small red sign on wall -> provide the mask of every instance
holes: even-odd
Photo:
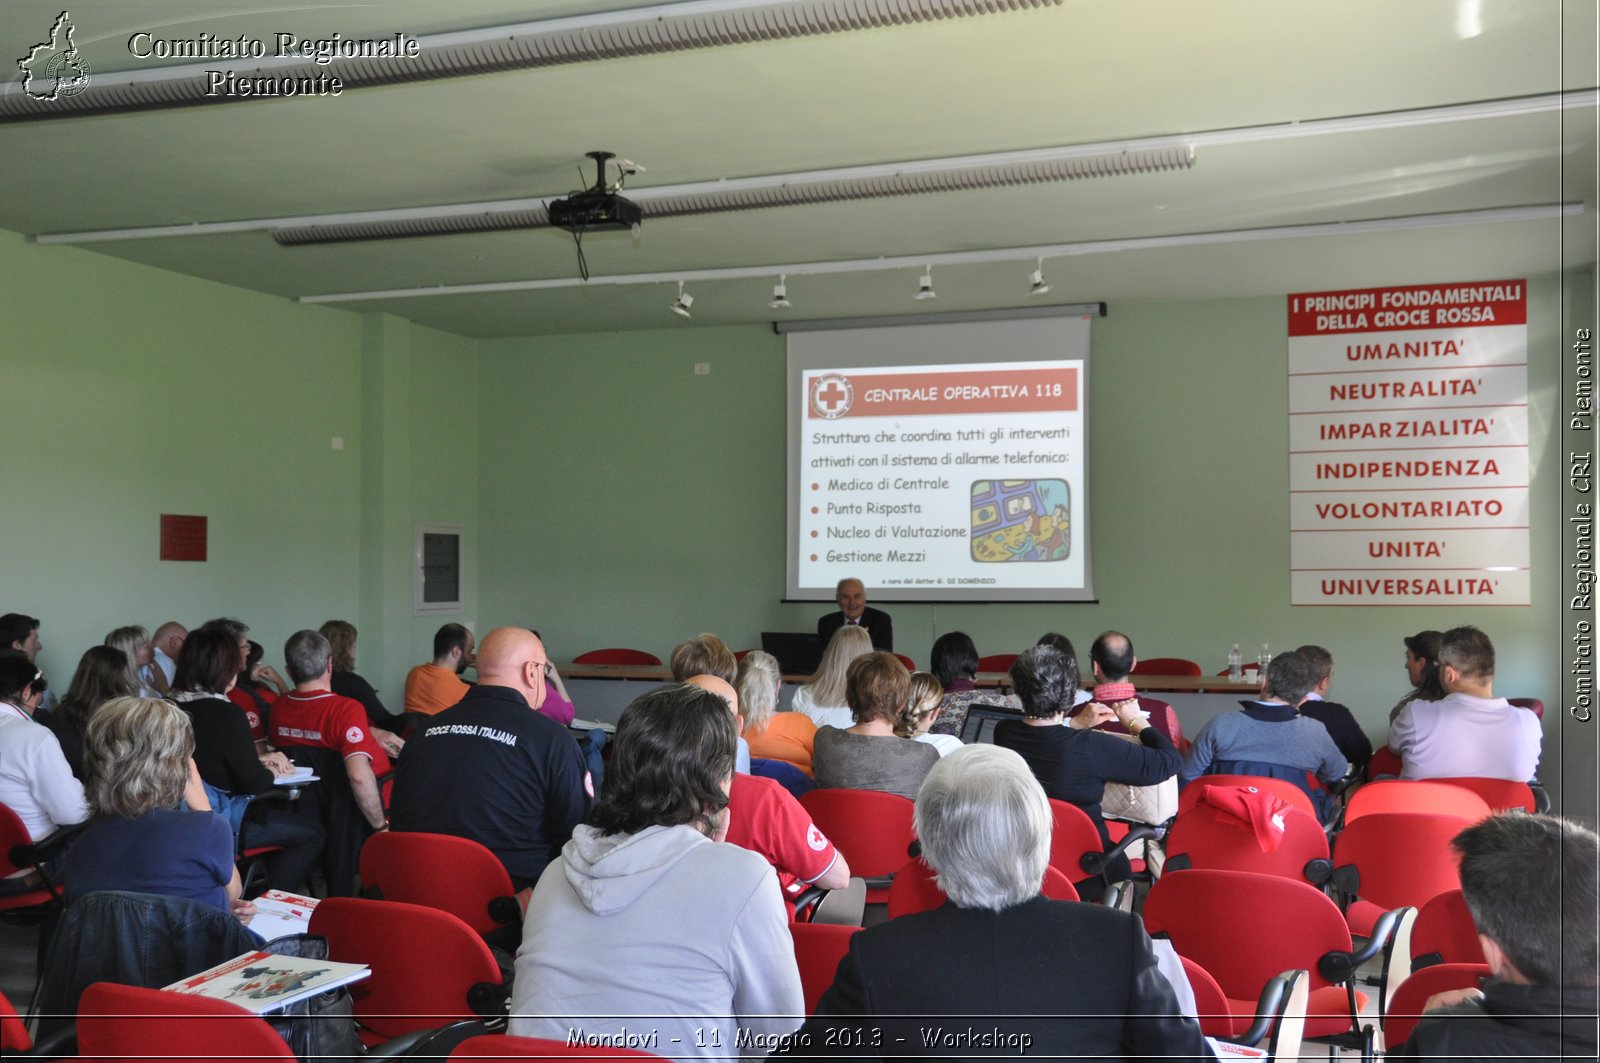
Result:
[[[162,514],[160,518],[160,561],[194,561],[203,562],[207,560],[207,517],[201,516]]]

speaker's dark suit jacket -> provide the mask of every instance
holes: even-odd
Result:
[[[1081,1060],[1138,1057],[1210,1059],[1197,1023],[1180,1015],[1171,986],[1158,969],[1149,939],[1135,916],[1085,903],[1052,901],[1040,897],[1000,912],[946,906],[879,924],[856,934],[832,984],[785,1054],[808,1056],[918,1057],[951,1059],[1060,1057]]]
[[[893,636],[892,621],[889,614],[868,606],[864,608],[859,624],[868,630],[874,649],[893,652]],[[817,632],[824,648],[835,632],[844,625],[845,621],[842,611],[835,611],[820,618],[817,625]]]

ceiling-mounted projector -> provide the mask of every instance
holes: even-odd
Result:
[[[547,207],[550,225],[576,234],[590,231],[629,230],[638,227],[642,219],[642,208],[618,193],[628,169],[624,169],[615,188],[608,187],[605,178],[606,161],[614,157],[612,152],[592,151],[585,154],[596,161],[597,171],[596,181],[593,187],[550,202]]]

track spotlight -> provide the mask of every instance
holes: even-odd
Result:
[[[931,265],[925,267],[925,272],[920,276],[918,290],[914,296],[917,301],[928,300],[937,298],[931,276]]]
[[[684,319],[692,319],[691,308],[694,302],[694,297],[684,291],[684,281],[678,281],[678,296],[670,306],[671,311]]]
[[[1032,297],[1047,294],[1051,289],[1050,285],[1045,281],[1042,272],[1042,257],[1037,262],[1036,270],[1031,273],[1028,278],[1030,286],[1028,294]]]
[[[773,297],[769,304],[769,308],[783,310],[791,308],[791,304],[786,295],[786,279],[785,275],[780,275],[780,280],[773,286]]]

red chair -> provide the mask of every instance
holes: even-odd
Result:
[[[464,1040],[452,1050],[448,1058],[455,1059],[522,1060],[581,1057],[629,1058],[659,1058],[648,1052],[628,1048],[591,1046],[580,1044],[570,1045],[564,1040],[512,1036],[501,1034],[484,1034]]]
[[[1426,967],[1406,978],[1395,992],[1383,1022],[1384,1044],[1391,1051],[1403,1044],[1410,1036],[1421,1017],[1423,1005],[1434,994],[1455,989],[1476,988],[1482,980],[1490,975],[1489,967],[1482,963],[1447,963]]]
[[[1135,843],[1157,835],[1151,827],[1123,827],[1122,837],[1107,851],[1093,822],[1083,810],[1074,805],[1053,798],[1049,800],[1053,822],[1049,866],[1059,870],[1076,889],[1079,884],[1099,878],[1108,859],[1116,854],[1125,852]]]
[[[893,655],[905,666],[908,671],[916,671],[916,665],[913,659],[903,654],[895,653]]]
[[[465,923],[451,914],[415,904],[354,898],[326,898],[319,903],[310,919],[309,934],[326,937],[331,960],[364,963],[372,967],[372,976],[350,987],[363,1041],[370,1046],[411,1031],[435,1027],[447,1020],[495,1016],[501,1012],[506,995],[497,963],[485,942]]]
[[[977,672],[1008,672],[1013,663],[1018,659],[1019,654],[1011,653],[985,655],[978,659]]]
[[[853,875],[867,879],[867,904],[886,903],[890,881],[906,859],[914,837],[912,825],[914,802],[901,796],[876,791],[822,788],[809,791],[799,799],[815,825],[844,855]]]
[[[813,1014],[820,998],[833,981],[839,963],[848,951],[851,937],[862,928],[858,927],[813,923],[792,923],[790,928],[803,991],[806,1015]]]
[[[297,1060],[280,1034],[258,1015],[230,1002],[201,996],[102,982],[90,984],[81,997],[76,1025],[79,1059],[145,1063],[192,1063],[196,1060],[237,1060],[243,1063],[259,1060]]]
[[[8,999],[0,992],[0,1050],[9,1054],[26,1052],[32,1048],[33,1043],[24,1023]]]
[[[1410,948],[1410,969],[1413,974],[1427,966],[1439,964],[1486,963],[1475,922],[1459,889],[1453,889],[1436,895],[1421,906],[1411,931]]]
[[[1305,790],[1291,782],[1262,776],[1223,774],[1201,776],[1188,783],[1180,793],[1177,813],[1180,817],[1198,803],[1203,789],[1212,786],[1237,786],[1254,787],[1275,794],[1296,808],[1316,818],[1316,810]]]
[[[31,871],[39,876],[41,884],[38,888],[0,898],[0,912],[38,914],[59,910],[61,905],[61,886],[52,881],[44,856],[54,841],[76,833],[76,828],[66,828],[35,844],[23,823],[11,808],[0,803],[0,877],[7,877],[19,871]]]
[[[1385,745],[1377,748],[1366,766],[1365,778],[1370,781],[1377,780],[1381,777],[1398,777],[1403,770],[1403,759]]]
[[[576,665],[629,665],[660,666],[663,662],[654,655],[640,650],[624,648],[604,648],[585,652],[573,658],[572,663]]]
[[[896,874],[888,892],[887,907],[888,918],[892,919],[940,907],[949,899],[938,886],[931,868],[919,857],[908,860]],[[1047,865],[1041,885],[1041,894],[1050,899],[1068,901],[1080,901],[1077,891],[1059,870]]]
[[[1507,698],[1508,703],[1514,706],[1527,709],[1533,712],[1538,719],[1542,720],[1544,716],[1544,703],[1538,698]]]
[[[1167,935],[1176,951],[1207,969],[1224,992],[1230,1015],[1252,1022],[1262,987],[1281,972],[1298,968],[1309,972],[1305,1037],[1360,1050],[1365,1061],[1373,1058],[1372,1029],[1362,1027],[1358,1018],[1369,998],[1355,989],[1355,969],[1380,954],[1399,916],[1393,912],[1383,920],[1379,932],[1359,951],[1354,949],[1350,932],[1335,903],[1312,886],[1284,878],[1236,871],[1191,869],[1166,873],[1151,887],[1142,916],[1151,935]]]
[[[1366,936],[1384,912],[1404,907],[1420,907],[1439,894],[1459,888],[1458,857],[1449,842],[1474,821],[1465,817],[1419,813],[1377,813],[1363,816],[1348,824],[1334,841],[1332,882],[1344,899],[1347,920],[1354,935]]]
[[[1493,812],[1517,809],[1533,812],[1539,811],[1537,798],[1531,786],[1525,782],[1483,777],[1450,777],[1427,780],[1434,783],[1447,784],[1470,790],[1482,798]]]
[[[1254,1048],[1270,1030],[1271,1038],[1267,1047],[1267,1059],[1295,1059],[1304,1029],[1307,996],[1307,972],[1303,970],[1286,971],[1268,981],[1258,1000],[1254,1022],[1232,1015],[1227,998],[1214,978],[1202,966],[1181,955],[1180,961],[1195,997],[1197,1015],[1202,1033],[1209,1037]]]
[[[1320,886],[1332,872],[1327,834],[1313,815],[1292,807],[1283,810],[1284,833],[1276,850],[1264,853],[1250,825],[1210,805],[1200,804],[1179,815],[1166,837],[1165,849],[1167,854],[1164,872],[1191,868],[1235,870],[1274,875]]]
[[[1475,822],[1489,816],[1492,810],[1484,799],[1469,789],[1434,780],[1384,780],[1365,784],[1354,792],[1344,810],[1343,822],[1347,828],[1353,821],[1370,814],[1401,813],[1426,813],[1455,816]]]
[[[387,831],[370,836],[360,853],[360,876],[364,893],[375,898],[424,906],[453,914],[482,936],[521,926],[521,910],[509,874],[496,856],[479,842],[454,836],[428,833]]]
[[[1138,659],[1131,674],[1136,675],[1199,677],[1203,675],[1203,670],[1198,663],[1188,659],[1173,657],[1159,657],[1146,659]]]

